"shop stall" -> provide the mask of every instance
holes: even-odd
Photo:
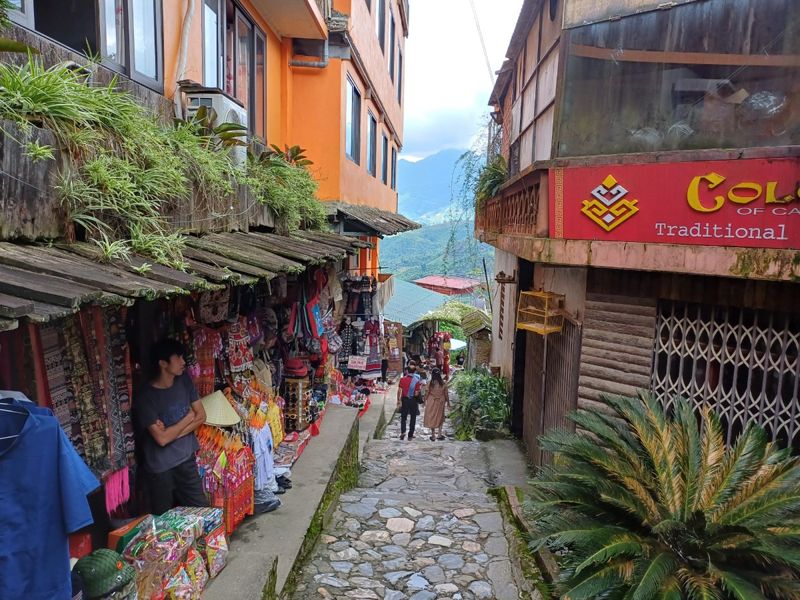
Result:
[[[347,239],[324,233],[328,245],[297,239],[297,246],[272,256],[262,243],[268,234],[260,234],[248,266],[220,257],[206,263],[200,260],[213,246],[187,254],[207,279],[161,267],[153,268],[152,279],[122,267],[97,266],[99,274],[81,275],[83,283],[30,271],[31,284],[14,289],[22,296],[32,289],[53,302],[0,295],[0,439],[1,444],[24,434],[16,422],[35,414],[73,462],[80,476],[75,482],[47,481],[54,499],[72,492],[83,517],[60,524],[46,524],[59,543],[51,558],[69,573],[68,558],[87,559],[80,570],[88,579],[106,563],[133,566],[134,582],[126,581],[109,598],[138,587],[141,597],[195,597],[224,565],[228,539],[245,518],[280,506],[279,495],[291,486],[291,468],[322,423],[328,401],[348,387],[338,361],[344,344],[336,323],[336,313],[345,311],[340,265],[352,246]],[[203,404],[206,420],[194,433],[198,441],[196,464],[209,507],[194,509],[181,507],[158,516],[150,515],[149,490],[142,477],[140,440],[146,433],[137,427],[136,396],[149,380],[150,347],[163,338],[178,340],[185,349],[186,371]],[[0,517],[3,530],[48,518],[50,498],[32,500],[9,484],[8,505]],[[362,322],[360,337],[381,337],[377,317]],[[37,577],[35,565],[28,565],[15,576],[26,585]],[[13,456],[0,444],[0,468],[10,459],[25,465],[25,456]],[[60,579],[43,597],[61,598],[65,582]],[[117,584],[129,577],[129,569],[120,567]],[[266,261],[289,272],[266,271]],[[59,452],[43,458],[56,464]],[[0,560],[15,549],[0,549]],[[31,552],[43,550],[33,538]],[[39,469],[45,478],[50,471],[46,464]],[[96,553],[105,546],[114,554]]]

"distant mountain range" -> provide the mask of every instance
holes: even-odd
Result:
[[[494,250],[491,246],[477,242],[473,235],[473,211],[464,209],[461,186],[463,179],[464,163],[459,161],[466,150],[448,149],[416,162],[400,160],[398,166],[399,213],[424,225],[421,229],[385,238],[380,245],[381,267],[408,282],[432,274],[442,274],[471,277],[483,280],[483,259],[487,258],[487,270],[492,274]]]
[[[382,239],[380,246],[380,263],[383,271],[393,273],[399,278],[406,281],[413,281],[427,275],[440,274],[469,277],[484,281],[483,259],[486,259],[488,273],[491,278],[493,271],[494,250],[492,246],[478,242],[473,235],[473,223],[471,220],[458,223],[445,223],[424,226],[420,229]],[[448,245],[451,235],[453,241]]]
[[[398,164],[398,190],[399,194],[398,211],[405,216],[422,224],[435,224],[444,222],[453,217],[448,215],[454,195],[451,185],[454,180],[458,181],[464,166],[457,161],[467,150],[453,149],[446,149],[416,162],[401,159]],[[457,184],[455,194],[459,192]]]

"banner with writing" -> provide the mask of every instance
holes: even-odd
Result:
[[[756,159],[697,162],[557,168],[550,170],[550,230],[552,238],[694,245],[800,249],[800,158]]]

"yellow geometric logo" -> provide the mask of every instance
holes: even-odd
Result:
[[[595,199],[583,201],[581,212],[591,219],[608,233],[636,214],[639,210],[637,206],[638,200],[625,198],[628,192],[612,175],[608,175],[601,184],[590,193]]]

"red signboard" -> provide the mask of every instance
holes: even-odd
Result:
[[[701,245],[800,249],[800,159],[750,159],[741,160],[564,168],[552,169],[550,173],[550,231],[553,238]]]

